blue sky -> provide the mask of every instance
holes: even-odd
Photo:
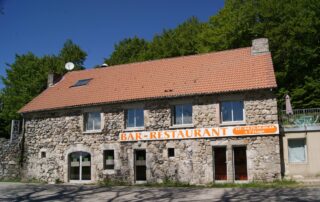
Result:
[[[46,54],[57,54],[66,40],[71,39],[83,49],[87,52],[88,56],[84,66],[88,68],[103,63],[104,58],[108,57],[112,52],[115,44],[123,38],[136,36],[150,40],[155,34],[160,33],[166,28],[173,28],[187,19],[192,16],[196,16],[202,21],[206,21],[219,10],[223,7],[223,0],[111,0],[0,0],[0,7],[2,11],[0,14],[0,75],[5,75],[6,63],[13,63],[15,54],[23,54],[29,51],[39,56]],[[0,88],[4,87],[0,80]]]

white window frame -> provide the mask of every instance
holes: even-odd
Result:
[[[193,104],[191,103],[183,103],[179,104],[175,104],[172,108],[172,114],[173,112],[172,121],[172,126],[193,126]],[[184,123],[184,119],[183,106],[185,105],[191,105],[191,123]],[[182,113],[181,122],[182,122],[181,124],[177,124],[175,123],[176,121],[175,122],[176,116],[176,106],[182,106]]]
[[[103,117],[101,112],[95,111],[88,111],[90,112],[85,112],[83,115],[83,122],[84,132],[87,133],[101,132],[103,127]],[[100,128],[98,129],[94,128],[94,124],[95,124],[93,120],[93,128],[92,130],[88,130],[87,127],[88,115],[91,113],[99,113],[100,115]]]
[[[68,181],[71,183],[91,183],[92,181],[93,172],[92,174],[93,169],[92,158],[92,154],[90,152],[82,151],[78,151],[81,153],[79,157],[79,179],[77,180],[71,180],[70,177],[70,170],[68,170]],[[91,174],[90,176],[90,180],[83,180],[82,177],[83,168],[82,166],[83,160],[82,162],[83,158],[82,152],[83,153],[89,153],[90,155],[90,170]],[[70,162],[69,155],[74,152],[72,152],[68,154],[68,168],[70,168]],[[76,150],[75,152],[77,152]]]
[[[129,129],[143,129],[145,125],[144,110],[144,108],[140,107],[142,108],[130,108],[126,109],[126,118],[125,125],[126,127],[124,128]],[[136,114],[137,110],[142,110],[143,112],[143,125],[141,126],[137,126],[136,121],[137,117],[136,119]],[[129,117],[128,114],[129,110],[134,110],[134,125],[133,127],[129,127],[128,124],[129,120],[128,122]]]
[[[225,100],[220,102],[220,113],[221,123],[224,124],[244,124],[245,122],[245,110],[244,101],[242,100]],[[224,102],[241,102],[243,103],[243,107],[242,112],[243,110],[243,115],[242,120],[238,121],[234,121],[233,107],[232,106],[231,117],[232,115],[232,120],[230,121],[224,121],[223,118],[223,114],[222,107],[224,106],[222,106]]]
[[[307,138],[303,137],[299,138],[288,138],[287,140],[288,156],[288,163],[291,164],[307,164],[308,162],[307,146]],[[289,141],[291,140],[304,140],[304,147],[305,161],[301,162],[291,162],[289,158]]]

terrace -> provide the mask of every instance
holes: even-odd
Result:
[[[286,114],[286,110],[281,110],[279,115],[280,123],[282,126],[285,132],[296,131],[309,131],[320,130],[320,108],[312,108],[308,109],[294,109],[292,114]]]

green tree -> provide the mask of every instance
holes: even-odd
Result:
[[[204,29],[206,25],[204,23],[200,23],[197,18],[193,17],[181,24],[177,26],[177,28],[169,30],[164,30],[160,35],[156,35],[151,42],[149,47],[149,52],[147,52],[146,57],[148,59],[153,59],[173,57],[178,56],[189,55],[199,53],[198,47],[199,41],[199,35]]]
[[[174,29],[165,30],[160,34],[156,35],[150,42],[142,45],[124,41],[129,43],[120,42],[117,47],[111,55],[116,55],[117,60],[112,60],[112,65],[144,60],[156,59],[207,52],[238,48],[251,46],[251,41],[256,38],[264,37],[268,38],[273,59],[278,86],[278,99],[279,103],[283,103],[283,98],[286,93],[292,94],[293,107],[320,107],[320,102],[318,102],[320,95],[313,92],[311,86],[316,87],[320,73],[320,19],[320,1],[316,0],[231,0],[226,0],[224,7],[206,23],[201,23],[195,18],[191,18]],[[311,101],[310,95],[313,96]]]
[[[84,51],[77,45],[72,42],[70,39],[65,42],[63,47],[60,51],[58,58],[61,59],[64,64],[68,62],[73,62],[75,65],[75,70],[80,70],[85,69],[83,65],[85,60],[87,56],[87,53]]]
[[[42,92],[46,87],[48,74],[53,72],[62,75],[66,72],[64,65],[66,61],[73,61],[76,65],[76,69],[83,69],[83,63],[86,57],[86,53],[79,48],[79,47],[68,40],[64,45],[58,56],[52,55],[46,55],[42,57],[36,57],[33,53],[29,53],[22,55],[16,55],[14,63],[9,65],[6,71],[6,77],[1,77],[4,87],[2,91],[1,100],[3,104],[3,108],[0,114],[0,118],[3,124],[0,124],[0,131],[6,131],[6,134],[0,134],[0,136],[6,136],[9,132],[10,126],[8,125],[12,119],[20,119],[20,116],[17,111],[36,96]]]
[[[165,58],[178,56],[195,54],[199,52],[198,48],[199,40],[199,34],[205,29],[206,23],[200,23],[196,17],[192,17],[174,29],[164,30],[160,35],[155,35],[153,39],[149,42],[143,39],[137,37],[124,39],[114,46],[116,47],[110,56],[104,61],[109,65],[123,64],[154,59]]]
[[[8,137],[10,137],[8,133],[7,132],[7,126],[9,125],[7,121],[5,120],[0,116],[0,137],[10,138]],[[0,90],[0,114],[1,116],[1,112],[3,108],[2,99],[2,93]]]
[[[287,93],[296,95],[301,94],[301,96],[292,96],[293,103],[294,107],[308,106],[311,107],[320,107],[320,102],[315,101],[320,99],[320,94],[314,95],[314,101],[307,99],[310,92],[303,86],[310,82],[314,85],[318,75],[319,63],[320,22],[319,18],[320,14],[320,2],[312,0],[285,0],[281,1],[273,0],[245,0],[239,1],[233,0],[229,0],[221,11],[210,19],[207,29],[202,33],[201,44],[200,46],[204,52],[250,46],[251,40],[260,37],[265,37],[269,39],[278,84],[279,88],[278,93],[278,98],[280,102],[283,100],[284,93]],[[300,105],[299,102],[306,103],[305,105]],[[305,81],[306,77],[310,79]]]
[[[138,38],[139,37],[135,37],[131,38],[128,38],[121,41],[117,44],[115,45],[115,49],[109,58],[105,59],[105,63],[109,64],[107,65],[112,65],[129,63],[146,60],[145,59],[145,54],[148,50],[148,43],[146,40]]]

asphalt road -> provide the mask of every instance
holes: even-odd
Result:
[[[83,201],[127,201],[131,202],[146,201],[320,201],[320,187],[285,189],[277,189],[227,188],[157,188],[135,187],[102,187],[90,185],[53,185],[10,183],[0,183],[0,201]]]

